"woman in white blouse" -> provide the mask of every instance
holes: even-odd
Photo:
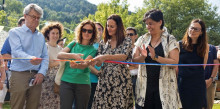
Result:
[[[179,109],[181,106],[179,95],[177,88],[177,82],[176,75],[174,67],[164,66],[159,66],[139,65],[138,76],[136,84],[136,103],[137,109],[141,107],[145,109],[145,108],[150,109]],[[179,50],[176,44],[176,40],[174,36],[168,34],[164,26],[163,13],[159,10],[154,9],[145,13],[143,21],[146,23],[146,28],[148,29],[148,33],[147,33],[142,36],[140,36],[135,44],[136,49],[134,55],[133,62],[153,63],[164,64],[177,64],[179,60]]]

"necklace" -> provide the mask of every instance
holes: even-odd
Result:
[[[153,47],[153,44],[151,44],[153,48],[155,48],[160,40],[160,38],[158,38],[158,39],[154,45]],[[151,41],[151,43],[152,43],[152,42]]]

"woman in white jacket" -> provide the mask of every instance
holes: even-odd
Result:
[[[136,103],[137,108],[158,109],[179,109],[181,106],[179,95],[177,87],[177,82],[175,68],[167,66],[151,66],[139,65],[139,69],[137,81],[136,86]],[[146,23],[146,28],[148,29],[148,33],[140,37],[135,44],[136,49],[134,55],[133,62],[153,63],[170,64],[177,64],[179,60],[179,51],[176,40],[174,36],[170,35],[163,29],[164,27],[163,13],[159,10],[154,9],[146,13],[145,13],[143,21]]]

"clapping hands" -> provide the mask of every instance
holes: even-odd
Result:
[[[145,58],[147,57],[147,51],[144,44],[143,43],[143,48],[139,47],[138,48],[139,52],[141,55],[142,56]]]

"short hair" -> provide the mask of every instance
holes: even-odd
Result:
[[[104,40],[105,44],[110,38],[111,40],[111,37],[108,32],[107,27],[108,26],[107,23],[108,20],[114,20],[116,23],[117,27],[116,34],[116,38],[117,42],[116,47],[118,47],[122,42],[123,44],[123,42],[125,38],[125,31],[122,20],[120,16],[116,14],[114,14],[110,15],[107,19],[105,28],[104,33]]]
[[[59,40],[62,36],[63,34],[63,29],[64,29],[63,25],[59,22],[50,22],[49,24],[44,26],[41,31],[44,36],[46,40],[49,40],[49,36],[48,36],[51,30],[56,29],[60,30],[59,31]]]
[[[43,16],[43,9],[39,6],[36,4],[30,3],[32,4],[27,5],[24,9],[23,14],[27,14],[25,15],[30,14],[28,13],[32,10],[30,9],[33,9],[38,13],[42,16],[41,17]]]
[[[99,24],[97,25],[101,26],[102,30],[104,30],[104,29],[103,25],[99,22],[95,22],[95,24]]]
[[[128,30],[133,30],[135,35],[137,35],[137,32],[135,28],[133,27],[129,27],[125,30],[127,31]]]
[[[93,34],[91,39],[90,40],[89,46],[90,45],[94,44],[97,40],[98,36],[96,35],[98,34],[97,29],[94,22],[90,20],[85,20],[83,21],[76,27],[75,32],[75,36],[78,43],[82,44],[82,28],[87,24],[91,25],[93,29],[93,33],[91,34]]]
[[[143,18],[143,22],[147,22],[145,21],[150,18],[151,19],[157,22],[160,22],[158,21],[162,20],[162,25],[160,27],[161,31],[162,30],[164,26],[164,22],[163,15],[162,11],[158,9],[153,9],[145,13]]]
[[[18,25],[21,25],[22,22],[26,20],[24,19],[26,18],[22,17],[18,20]]]

